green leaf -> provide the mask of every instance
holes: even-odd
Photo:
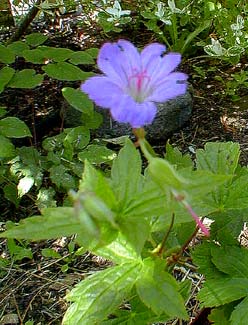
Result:
[[[57,62],[61,62],[66,60],[71,57],[74,52],[71,50],[67,48],[58,48],[46,46],[39,46],[39,51],[41,51],[46,59],[51,60]]]
[[[233,308],[232,303],[231,304],[227,304],[223,306],[216,308],[213,309],[208,317],[209,321],[213,321],[215,325],[230,325],[230,320],[229,322],[231,311],[232,313]]]
[[[33,259],[33,255],[31,249],[32,248],[27,248],[20,246],[15,243],[14,239],[8,239],[7,242],[8,249],[12,257],[15,261],[21,260],[25,258]]]
[[[33,69],[25,69],[20,71],[15,73],[15,74],[9,83],[8,86],[12,88],[34,88],[40,85],[43,81],[44,76],[41,74],[36,74],[35,70]]]
[[[67,143],[72,144],[74,149],[79,150],[81,150],[87,146],[90,140],[90,134],[89,129],[83,126],[79,126],[79,127],[72,128],[71,131],[68,132],[63,142],[63,143],[66,148]]]
[[[80,182],[79,188],[79,192],[90,192],[95,193],[97,197],[101,198],[108,206],[114,210],[117,210],[117,204],[115,196],[113,191],[111,187],[110,188],[110,183],[108,179],[104,177],[102,173],[94,168],[86,159],[84,166],[84,170],[82,179]]]
[[[116,189],[115,190],[115,194],[117,199],[123,207],[128,206],[129,202],[133,199],[133,197],[138,191],[140,186],[141,176],[141,160],[140,155],[138,151],[130,140],[127,140],[125,145],[120,151],[117,158],[114,160],[111,172],[112,188]]]
[[[61,62],[57,63],[51,63],[47,65],[42,67],[42,68],[48,76],[55,79],[62,80],[71,81],[84,80],[88,78],[93,75],[91,72],[85,72],[80,69],[77,67],[69,63],[65,62]]]
[[[51,167],[49,170],[50,174],[50,178],[53,183],[56,184],[57,187],[62,188],[60,187],[67,189],[67,190],[76,188],[76,183],[74,177],[68,173],[68,170],[64,165],[60,164],[61,165],[56,165]]]
[[[11,141],[5,137],[0,134],[0,158],[4,158],[11,157],[13,156],[15,152],[15,148]]]
[[[51,248],[45,248],[41,250],[41,253],[43,257],[52,258],[61,258],[61,255],[53,249]]]
[[[143,261],[144,264],[139,277],[136,284],[136,288],[139,296],[142,301],[147,307],[151,308],[154,313],[158,315],[165,313],[172,318],[176,317],[183,319],[188,319],[188,317],[184,306],[184,302],[182,297],[179,293],[179,287],[175,279],[168,273],[165,270],[164,262],[159,260],[153,260],[150,258],[148,258]]]
[[[212,260],[211,249],[215,249],[215,244],[206,242],[202,243],[204,244],[199,245],[194,249],[192,253],[193,261],[198,267],[198,272],[203,274],[208,278],[214,278],[218,276],[223,276],[223,273],[220,272],[215,265]]]
[[[25,42],[21,41],[17,41],[12,43],[7,46],[15,55],[20,57],[23,56],[23,51],[28,50],[29,48],[29,47]]]
[[[31,62],[35,64],[45,64],[46,60],[47,60],[45,55],[44,54],[41,50],[37,49],[30,50],[28,49],[29,50],[24,50],[22,56],[23,54],[23,56],[27,62]]]
[[[4,89],[5,87],[9,82],[12,78],[15,73],[15,70],[9,67],[3,67],[0,71],[0,94]]]
[[[16,185],[12,183],[8,184],[6,184],[3,189],[4,193],[4,197],[8,199],[10,201],[15,204],[16,208],[17,206],[18,208],[20,199],[18,198],[18,194]]]
[[[223,174],[227,175],[230,174],[234,174],[237,167],[240,153],[239,144],[231,142],[221,143],[222,142],[216,143],[208,143],[204,146],[204,150],[199,148],[196,152],[196,161],[197,169],[209,170],[210,171],[217,174]]]
[[[128,243],[130,243],[134,248],[138,254],[140,254],[143,248],[146,241],[149,237],[150,231],[150,223],[144,218],[137,217],[133,216],[128,217],[124,216],[118,223],[121,231],[126,238]]]
[[[15,117],[7,117],[1,120],[0,121],[0,133],[7,137],[16,138],[30,137],[32,136],[29,130],[29,129],[25,123],[19,119]]]
[[[213,262],[218,269],[224,273],[228,274],[232,277],[241,278],[248,278],[248,251],[246,248],[234,246],[227,246],[222,248],[220,247],[214,247],[211,249],[212,259]]]
[[[182,154],[177,147],[173,148],[167,141],[166,148],[166,154],[165,156],[167,161],[173,165],[175,165],[177,169],[185,168],[187,167],[191,167],[191,169],[193,165],[192,160],[189,154],[182,155]]]
[[[52,239],[64,236],[70,236],[77,233],[80,233],[81,230],[80,223],[75,217],[75,213],[74,208],[68,207],[61,207],[57,208],[47,208],[42,211],[42,216],[35,216],[21,220],[18,226],[16,226],[0,234],[1,239],[2,237],[20,239],[24,238],[30,240],[37,240]]]
[[[212,279],[205,282],[204,286],[198,294],[198,298],[202,303],[206,307],[217,307],[225,304],[242,298],[248,295],[248,278],[219,278],[217,279]]]
[[[104,146],[100,145],[92,145],[94,144],[87,146],[88,147],[78,154],[78,157],[80,161],[83,161],[87,159],[90,163],[95,164],[100,164],[109,162],[113,160],[116,156],[115,152],[109,149]]]
[[[47,188],[41,188],[38,193],[36,201],[36,205],[40,211],[41,210],[50,207],[56,207],[56,202],[54,199],[55,194],[56,194],[55,190],[51,187]]]
[[[241,301],[235,308],[231,315],[230,322],[231,320],[231,325],[238,325],[236,324],[242,325],[246,325],[247,323],[247,319],[248,301],[248,297],[247,297]]]
[[[84,51],[89,54],[92,58],[96,59],[98,55],[99,51],[99,49],[97,48],[90,48]]]
[[[92,112],[94,113],[90,115],[88,114],[84,114],[83,112],[82,119],[83,125],[91,129],[96,129],[101,125],[103,121],[103,115],[95,111]]]
[[[68,301],[72,301],[73,303],[69,308],[66,313],[63,320],[63,325],[84,324],[89,324],[100,323],[112,312],[114,308],[118,307],[131,290],[139,274],[141,267],[140,261],[132,261],[134,262],[126,263],[112,267],[103,271],[98,272],[90,276],[86,279],[80,282],[66,297]]]
[[[48,38],[49,37],[42,34],[37,32],[38,33],[33,33],[29,35],[26,36],[26,43],[31,46],[34,47],[35,47],[44,43]]]
[[[137,262],[138,257],[137,253],[122,234],[119,234],[117,238],[109,244],[103,247],[98,248],[93,252],[95,252],[99,255],[114,262],[115,263],[120,264],[128,262],[130,260],[136,260]]]
[[[70,58],[69,62],[75,65],[83,64],[84,65],[90,65],[95,64],[95,62],[91,55],[88,53],[84,51],[77,51],[79,52],[74,52],[70,57]]]
[[[93,112],[93,104],[91,100],[89,100],[88,96],[80,90],[68,87],[62,89],[62,94],[63,96],[70,105],[79,111],[88,115],[91,115]]]
[[[169,188],[180,190],[188,183],[188,181],[182,177],[168,161],[164,159],[160,158],[151,158],[149,162],[149,170],[151,177],[155,183],[156,182],[161,188],[161,189],[166,190]]]
[[[7,64],[10,64],[14,62],[15,60],[15,55],[13,51],[7,47],[4,47],[6,46],[0,44],[0,62]]]
[[[22,178],[21,179],[19,182],[17,187],[18,191],[18,197],[21,197],[27,193],[28,193],[32,186],[33,186],[34,182],[34,178],[31,176],[26,176]]]

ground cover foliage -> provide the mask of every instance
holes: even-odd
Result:
[[[2,104],[0,111],[0,178],[2,198],[18,209],[32,200],[32,208],[27,208],[28,213],[22,213],[21,218],[1,217],[3,244],[5,248],[0,259],[2,282],[9,278],[12,269],[18,270],[24,261],[35,261],[37,252],[44,259],[54,259],[61,272],[69,276],[76,264],[76,272],[73,279],[63,278],[63,297],[68,289],[60,314],[51,319],[48,312],[36,317],[31,313],[32,297],[24,310],[17,304],[17,323],[26,324],[50,323],[77,324],[143,324],[166,323],[176,319],[187,324],[197,315],[188,311],[194,282],[176,275],[179,267],[187,267],[205,278],[195,297],[200,303],[200,308],[208,308],[209,318],[214,324],[246,324],[248,263],[247,248],[241,245],[244,225],[247,221],[248,172],[246,158],[239,164],[240,154],[244,156],[245,143],[240,147],[237,142],[205,142],[198,147],[188,146],[188,153],[181,153],[177,147],[164,143],[158,157],[144,140],[139,151],[128,138],[108,139],[112,146],[106,145],[106,140],[92,138],[91,133],[101,124],[101,117],[85,94],[78,90],[78,83],[97,73],[96,60],[98,48],[93,46],[78,50],[49,45],[50,36],[43,32],[28,32],[21,39],[13,42],[3,41],[0,47],[0,92],[2,98],[20,89],[29,96],[47,82],[61,82],[61,98],[79,112],[81,120],[80,126],[69,128],[60,127],[56,134],[35,140],[34,130],[16,114],[9,110],[8,103]],[[247,93],[247,5],[241,1],[213,2],[198,0],[193,5],[187,1],[116,2],[66,1],[59,3],[41,1],[38,20],[50,19],[54,29],[54,18],[62,16],[59,30],[63,29],[63,14],[78,12],[78,5],[83,9],[84,17],[77,22],[77,28],[94,26],[102,33],[100,43],[134,33],[149,32],[151,39],[165,43],[169,50],[181,52],[186,59],[184,65],[190,65],[199,57],[211,63],[209,68],[194,63],[192,80],[203,81],[211,73],[215,74],[216,88],[222,91],[217,97],[237,104]],[[85,279],[77,258],[88,259],[91,253],[105,260],[105,267],[92,267]],[[208,225],[211,236],[205,237],[196,227],[191,214],[212,220]],[[236,134],[223,117],[221,122],[227,134]],[[10,314],[6,305],[0,315],[0,319]],[[51,241],[55,240],[67,242],[55,248]],[[53,301],[56,306],[61,298],[56,294]],[[230,74],[225,75],[222,71],[230,68]],[[203,94],[196,93],[196,99]],[[22,21],[18,15],[15,20]]]

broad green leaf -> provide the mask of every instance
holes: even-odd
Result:
[[[202,304],[206,307],[217,307],[225,304],[242,298],[248,295],[248,278],[220,278],[216,279],[207,280],[204,284],[204,286],[198,294],[198,298]]]
[[[13,156],[15,152],[15,148],[11,141],[5,137],[0,134],[0,158],[4,158],[11,157]]]
[[[67,48],[58,48],[46,46],[39,46],[39,48],[38,48],[43,54],[45,58],[56,62],[61,62],[66,60],[71,57],[71,56],[73,53],[73,51]]]
[[[29,35],[27,35],[25,39],[26,39],[26,43],[31,46],[34,47],[35,47],[44,43],[48,38],[49,37],[42,34],[37,32],[38,33],[33,33]]]
[[[20,239],[37,240],[52,239],[64,236],[70,236],[74,234],[80,233],[82,229],[79,221],[75,217],[75,213],[74,208],[68,207],[60,207],[58,208],[47,208],[42,211],[42,216],[35,216],[21,220],[18,226],[16,226],[4,232],[0,233],[0,238],[11,238]]]
[[[7,137],[16,138],[30,137],[32,136],[29,130],[29,129],[25,123],[19,119],[15,117],[7,117],[1,120],[0,121],[0,133]]]
[[[209,316],[208,317],[209,321],[213,321],[215,325],[231,325],[230,320],[230,315],[233,309],[232,303],[231,303],[220,307],[212,309],[212,310]]]
[[[55,79],[62,80],[71,81],[84,80],[88,78],[93,75],[91,72],[85,72],[80,69],[77,67],[69,63],[65,62],[61,62],[57,63],[51,63],[47,65],[42,67],[42,68],[48,76]]]
[[[23,56],[23,51],[30,49],[29,48],[29,47],[25,42],[21,41],[17,41],[12,43],[7,46],[12,52],[14,52],[15,55],[20,57]]]
[[[72,145],[74,149],[79,150],[81,150],[87,146],[90,140],[90,134],[89,129],[83,126],[77,126],[79,127],[72,128],[71,131],[69,131],[64,139],[63,143],[66,148],[67,143],[68,143]]]
[[[144,264],[139,277],[136,284],[136,288],[139,296],[142,301],[147,307],[151,308],[154,313],[158,315],[165,313],[172,318],[175,317],[183,319],[188,319],[188,317],[184,306],[184,302],[182,297],[179,293],[179,287],[176,281],[170,274],[165,271],[165,266],[163,261],[157,260],[153,260],[150,258],[148,258],[143,261]]]
[[[84,161],[86,158],[90,163],[95,164],[100,164],[109,162],[115,159],[116,155],[117,154],[113,151],[109,149],[104,146],[100,145],[95,145],[91,144],[93,145],[88,145],[86,149],[85,149],[79,153],[78,152],[78,157],[80,161]]]
[[[90,276],[86,279],[80,282],[66,297],[68,301],[72,301],[73,303],[69,308],[66,313],[63,320],[63,325],[88,324],[100,323],[117,307],[118,307],[131,290],[139,274],[141,267],[140,261],[134,261],[109,268],[103,271],[100,271]]]
[[[91,55],[88,53],[84,51],[77,51],[79,52],[74,52],[70,57],[70,58],[69,62],[75,65],[83,64],[84,65],[90,65],[95,64],[95,62]]]
[[[8,184],[6,184],[3,188],[4,193],[4,197],[8,199],[10,201],[15,204],[16,207],[20,206],[19,205],[20,199],[18,198],[18,194],[16,185],[12,183]]]
[[[11,80],[8,85],[8,87],[15,88],[34,88],[40,85],[43,81],[44,76],[41,74],[36,74],[35,70],[33,69],[25,69],[20,71],[15,73],[15,74]]]
[[[92,58],[96,59],[98,55],[99,51],[99,49],[97,48],[90,48],[84,51],[89,54]]]
[[[248,278],[248,251],[246,248],[235,246],[227,246],[222,248],[220,247],[214,247],[211,249],[212,259],[213,262],[218,269],[224,273],[225,273],[232,277],[241,278]]]
[[[117,208],[116,199],[113,191],[111,187],[110,188],[110,183],[108,179],[104,177],[102,173],[98,170],[96,170],[86,159],[84,166],[84,170],[82,180],[80,181],[79,190],[81,192],[90,192],[94,193],[105,202],[108,206],[114,210],[118,209]]]
[[[31,50],[27,49],[29,50],[24,50],[22,56],[23,54],[23,56],[27,62],[31,62],[35,64],[45,64],[45,63],[47,59],[45,55],[42,51],[38,49],[33,49]]]
[[[166,200],[164,194],[158,185],[152,181],[147,177],[143,180],[142,189],[137,193],[133,193],[133,197],[123,212],[124,217],[132,216],[139,217],[143,219],[144,217],[159,216],[163,214],[165,210],[166,204]]]
[[[107,325],[139,325],[150,324],[165,323],[170,320],[169,316],[165,314],[159,315],[154,314],[151,310],[140,301],[139,297],[135,293],[131,292],[130,299],[129,297],[128,301],[131,306],[130,310],[121,309],[119,308],[111,313],[116,317],[103,321],[102,324]]]
[[[209,170],[210,171],[217,174],[226,174],[226,175],[230,174],[234,174],[237,167],[240,153],[239,143],[230,142],[222,143],[221,142],[217,143],[210,143],[210,142],[205,145],[204,150],[199,148],[196,152],[196,161],[197,169]]]
[[[39,210],[41,210],[50,207],[56,207],[56,202],[54,199],[56,193],[54,189],[52,187],[46,188],[41,187],[39,191],[37,197],[36,201],[35,203]]]
[[[14,62],[15,60],[15,55],[13,51],[7,47],[4,47],[6,46],[0,44],[0,62],[7,64],[10,64]]]
[[[215,221],[211,226],[211,234],[213,238],[219,241],[223,244],[228,245],[237,245],[237,239],[239,235],[242,230],[247,217],[247,209],[241,210],[237,210],[233,210],[221,211],[217,211],[209,216]]]
[[[129,202],[133,199],[133,197],[138,191],[140,187],[141,175],[141,160],[140,155],[138,151],[130,140],[127,140],[125,145],[120,151],[117,158],[114,160],[111,172],[112,187],[115,191],[116,198],[120,203],[122,207],[128,206]]]
[[[189,167],[193,167],[192,159],[191,159],[190,155],[187,154],[183,155],[182,154],[177,147],[173,148],[168,142],[166,145],[166,154],[165,156],[167,161],[173,165],[175,165],[177,168],[178,169]]]
[[[132,260],[137,260],[138,258],[137,252],[134,249],[122,234],[119,234],[117,238],[109,244],[103,247],[96,249],[94,252],[101,256],[114,262],[118,264],[126,263],[127,261]]]
[[[62,188],[60,187],[67,189],[67,190],[76,188],[76,183],[74,177],[68,173],[68,170],[64,165],[60,164],[61,165],[56,165],[51,167],[49,170],[50,174],[50,178],[53,183],[56,184],[57,187]]]
[[[133,216],[126,217],[125,215],[118,223],[120,228],[120,230],[127,240],[134,248],[138,254],[140,254],[143,248],[145,243],[149,237],[151,227],[149,221],[144,218],[141,218]]]
[[[0,94],[4,89],[5,87],[9,82],[12,78],[15,73],[15,70],[13,68],[9,67],[3,67],[0,71]]]
[[[241,301],[235,308],[231,315],[230,322],[231,320],[231,325],[246,325],[247,323],[247,319],[248,301],[248,297],[247,297]]]
[[[31,176],[26,176],[22,178],[21,179],[18,184],[17,186],[18,192],[18,196],[21,197],[27,193],[28,193],[32,186],[33,186],[34,182],[34,178]]]
[[[176,190],[180,190],[190,181],[188,181],[179,174],[173,166],[167,160],[160,158],[151,158],[149,162],[149,172],[153,181],[157,183],[161,188],[162,189],[166,191],[166,190],[171,188]]]
[[[237,213],[240,214],[242,209],[243,210],[247,210],[248,208],[248,175],[244,175],[244,176],[239,177],[233,181],[233,182],[228,188],[228,194],[225,198],[224,202],[223,202],[225,210],[236,210]]]
[[[91,115],[93,112],[93,104],[91,100],[89,100],[88,96],[80,90],[68,87],[62,89],[62,93],[64,97],[70,105],[79,111],[88,115]]]
[[[220,272],[214,264],[212,260],[211,249],[215,248],[215,244],[211,243],[205,242],[202,244],[195,247],[192,253],[192,255],[194,264],[198,267],[198,272],[204,274],[209,280],[209,278],[213,278],[217,276],[223,276],[223,273]]]
[[[93,114],[84,114],[83,112],[82,119],[83,125],[91,129],[96,129],[101,125],[103,121],[103,115],[95,111],[93,111]]]
[[[51,248],[45,248],[41,250],[42,257],[43,256],[49,258],[61,258],[61,256],[58,252]]]

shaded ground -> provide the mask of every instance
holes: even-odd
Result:
[[[65,239],[31,244],[33,259],[24,259],[20,262],[14,262],[4,265],[4,261],[0,259],[0,316],[1,324],[23,324],[27,321],[33,319],[35,324],[60,324],[63,315],[68,306],[64,299],[67,290],[80,281],[87,275],[108,266],[107,262],[88,253],[78,256],[72,255],[70,246],[71,240]],[[247,69],[248,62],[244,61],[241,66],[230,68],[219,62],[194,60],[184,61],[182,69],[191,76],[190,81],[193,88],[194,105],[192,117],[183,129],[172,135],[170,141],[173,145],[177,145],[184,152],[190,152],[193,156],[196,149],[202,147],[209,141],[234,141],[239,143],[241,148],[241,164],[248,164],[248,113],[246,101],[248,94],[247,88],[240,91],[241,101],[234,104],[225,94],[225,85],[215,79],[216,74],[222,75],[226,81],[233,72]],[[59,112],[61,107],[62,97],[60,91],[63,86],[61,82],[48,80],[38,89],[31,91],[16,90],[3,93],[0,98],[0,105],[6,105],[11,115],[17,116],[28,123],[34,135],[33,144],[39,146],[41,140],[44,136],[58,134],[62,123]],[[26,217],[32,214],[36,209],[31,200],[24,198],[18,209],[0,196],[1,219],[17,221],[22,217]],[[77,32],[68,43],[68,37],[53,36],[52,44],[80,49],[80,44],[85,41],[85,46],[97,46],[102,43],[102,39],[93,35],[90,41]],[[191,278],[195,292],[200,286],[203,277],[185,268],[181,268],[177,270],[179,278]],[[58,258],[46,258],[40,252],[45,248],[51,248],[59,254]],[[9,258],[6,240],[0,240],[0,256],[4,259]],[[139,38],[139,45],[145,45],[153,40],[149,33],[132,40],[135,42]],[[192,298],[188,305],[193,317],[199,312],[197,302]],[[201,78],[195,74],[195,67],[201,67],[206,73],[206,78]],[[163,148],[164,144],[159,143],[155,146],[160,152]],[[208,71],[209,67],[216,69]],[[49,123],[47,119],[49,115]]]

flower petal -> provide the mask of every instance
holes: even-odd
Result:
[[[164,45],[157,43],[152,43],[144,48],[141,53],[141,60],[143,69],[146,70],[146,67],[151,63],[149,62],[155,58],[153,57],[161,57],[164,52],[166,51],[166,47]]]
[[[163,57],[159,57],[153,60],[153,61],[149,66],[147,70],[147,72],[151,79],[150,81],[154,88],[155,86],[156,88],[157,83],[159,83],[167,76],[172,72],[174,71],[181,61],[181,55],[178,53],[169,53]]]
[[[101,48],[98,55],[97,63],[100,70],[110,78],[114,83],[122,85],[122,84],[126,85],[127,80],[125,73],[125,69],[124,71],[123,68],[119,59],[119,53],[120,51],[116,45],[117,44],[105,43]]]
[[[119,98],[123,93],[121,89],[107,77],[103,76],[96,76],[88,79],[81,85],[81,90],[87,94],[88,94],[89,98],[94,101],[96,105],[100,106],[104,108],[111,108],[116,106],[119,100]]]
[[[186,75],[182,73],[172,73],[162,82],[155,88],[153,92],[146,100],[148,101],[152,101],[161,103],[174,98],[185,93],[187,89],[187,75]]]
[[[126,72],[129,77],[133,74],[134,69],[140,70],[141,68],[141,61],[140,54],[137,49],[131,42],[124,40],[120,40],[116,43],[120,51],[119,59],[123,68]]]
[[[111,109],[111,114],[113,118],[117,121],[121,123],[128,123],[134,128],[138,128],[151,123],[155,117],[157,109],[155,104],[151,102],[147,102],[139,103],[135,102],[130,96],[126,95],[121,97],[119,102],[116,107]]]

